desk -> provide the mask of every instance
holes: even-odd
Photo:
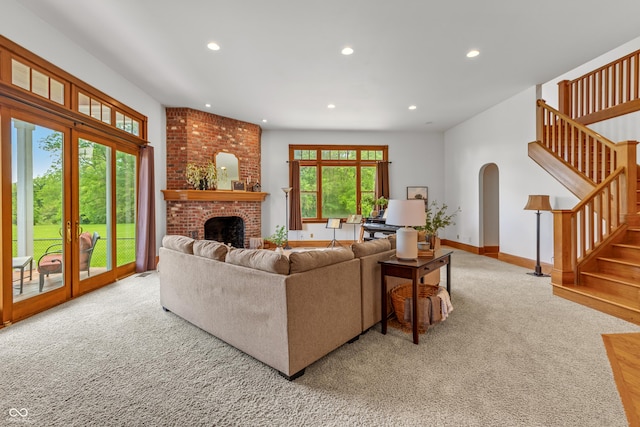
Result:
[[[447,291],[451,296],[451,257],[452,251],[448,250],[438,249],[431,258],[420,258],[408,261],[398,259],[394,257],[387,260],[379,261],[381,265],[381,330],[382,334],[387,334],[387,293],[386,276],[390,276],[411,279],[413,287],[412,304],[412,310],[414,321],[412,322],[413,338],[414,345],[419,343],[419,338],[417,316],[417,310],[418,302],[417,293],[419,278],[432,271],[446,265],[447,279]]]
[[[29,264],[30,268],[30,272],[29,279],[31,282],[32,278],[32,268],[33,258],[29,256],[20,257],[12,258],[12,269],[20,269],[20,295],[23,291],[24,271],[25,267]]]

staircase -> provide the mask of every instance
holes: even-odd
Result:
[[[629,94],[618,103],[627,105],[622,107],[608,99],[606,103],[598,102],[596,95],[589,95],[588,90],[604,92],[618,90],[595,87],[593,81],[606,82],[590,74],[570,82],[561,82],[560,87],[560,111],[550,107],[540,99],[537,105],[537,140],[529,144],[528,151],[530,157],[581,200],[572,210],[554,210],[554,264],[551,276],[553,294],[640,325],[640,174],[636,159],[636,141],[612,142],[583,125],[620,115],[620,111],[629,112],[629,104],[637,105],[640,110],[639,82],[618,82],[614,78],[610,83],[635,87],[635,97]],[[574,105],[584,99],[589,108]],[[640,58],[640,51],[633,54],[636,61]],[[631,73],[631,77],[638,79],[638,73]],[[591,84],[574,84],[586,81]],[[580,92],[566,94],[572,90]],[[602,108],[594,110],[599,104]],[[595,71],[604,70],[607,66]]]
[[[608,245],[605,252],[594,258],[594,262],[580,271],[576,284],[560,284],[552,283],[554,294],[623,319],[636,324],[640,324],[640,228],[628,228],[622,233],[620,242]]]

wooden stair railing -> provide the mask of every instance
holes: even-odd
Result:
[[[585,125],[608,119],[640,110],[640,49],[573,80],[564,80],[559,83],[559,110],[564,114]]]
[[[554,266],[552,272],[552,283],[558,285],[575,285],[579,279],[578,272],[582,263],[586,257],[598,252],[610,236],[624,224],[637,225],[640,221],[638,215],[638,167],[636,159],[636,141],[624,141],[616,144],[549,106],[542,99],[537,104],[537,142],[558,159],[569,169],[576,171],[587,180],[593,183],[593,189],[571,210],[554,211]],[[555,176],[561,176],[556,171]]]
[[[608,237],[620,227],[622,219],[621,215],[626,186],[625,167],[619,167],[613,174],[608,177],[592,191],[590,195],[586,197],[571,210],[553,210],[554,226],[554,264],[551,276],[552,283],[562,285],[573,285],[577,283],[579,265],[586,257],[604,243]]]
[[[537,141],[564,162],[572,167],[596,185],[600,183],[618,167],[616,151],[616,144],[611,141],[549,106],[542,100],[537,100]]]

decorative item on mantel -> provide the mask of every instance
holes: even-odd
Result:
[[[215,190],[217,183],[217,171],[215,163],[210,160],[205,166],[198,166],[193,163],[187,163],[185,171],[185,176],[188,183],[198,190]]]

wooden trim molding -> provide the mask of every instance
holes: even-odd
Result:
[[[270,193],[260,192],[232,191],[218,190],[161,190],[164,196],[164,200],[169,201],[248,201],[263,202]]]

